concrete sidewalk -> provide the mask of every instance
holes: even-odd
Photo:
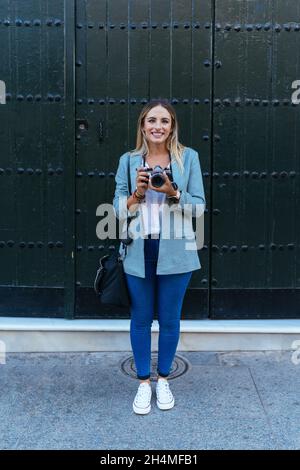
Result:
[[[99,449],[103,450],[122,449],[164,450],[213,449],[300,449],[300,365],[292,361],[293,351],[273,352],[181,352],[177,354],[189,361],[191,368],[183,375],[169,382],[176,401],[174,409],[163,412],[156,407],[154,387],[153,383],[152,409],[149,415],[139,416],[133,413],[132,404],[139,382],[123,373],[120,366],[123,360],[131,356],[131,352],[61,353],[7,353],[6,364],[0,364],[0,449]]]

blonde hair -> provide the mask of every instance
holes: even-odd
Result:
[[[160,105],[166,109],[171,116],[171,126],[172,130],[169,135],[166,144],[167,148],[171,155],[171,159],[174,155],[174,157],[177,162],[183,174],[184,169],[182,161],[182,157],[185,147],[185,146],[178,141],[178,122],[175,110],[171,104],[167,100],[161,99],[152,100],[142,108],[141,112],[138,119],[137,127],[137,131],[136,148],[130,152],[132,155],[141,153],[144,156],[148,155],[149,149],[147,141],[143,132],[142,127],[144,123],[145,118],[148,113],[152,108]]]

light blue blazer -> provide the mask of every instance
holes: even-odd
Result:
[[[172,204],[172,210],[169,229],[169,240],[160,235],[159,252],[156,273],[160,275],[193,271],[201,268],[195,241],[195,235],[192,223],[192,217],[203,213],[206,205],[201,169],[198,152],[189,147],[185,147],[182,158],[184,169],[183,173],[174,157],[171,156],[171,164],[173,175],[173,179],[177,184],[181,194],[180,202]],[[119,164],[115,178],[116,185],[113,203],[114,212],[117,218],[125,222],[127,215],[134,215],[138,217],[131,221],[130,228],[133,221],[139,229],[141,212],[137,208],[134,212],[127,210],[127,199],[129,195],[127,187],[127,159],[130,154],[130,173],[132,193],[136,186],[136,169],[143,164],[142,154],[131,155],[128,151],[120,157]],[[140,277],[145,278],[144,240],[141,236],[135,238],[127,248],[127,252],[123,264],[125,272]],[[184,220],[179,227],[176,210]],[[124,247],[120,242],[119,253],[124,254]],[[194,244],[194,249],[186,249],[187,243]],[[184,226],[184,232],[178,237],[178,229],[182,230]],[[171,205],[167,202],[164,206],[166,210]],[[164,211],[161,216],[164,217]]]

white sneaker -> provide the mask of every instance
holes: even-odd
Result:
[[[146,414],[150,412],[151,408],[151,401],[152,391],[151,386],[150,384],[146,382],[142,382],[139,386],[133,404],[133,409],[135,413],[140,414]]]
[[[169,387],[169,384],[167,380],[162,379],[158,379],[158,381],[156,385],[157,405],[161,410],[166,410],[170,409],[174,407],[175,401],[174,397]]]

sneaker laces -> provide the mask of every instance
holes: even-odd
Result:
[[[158,395],[161,390],[162,386],[163,388],[163,392],[166,392],[171,400],[173,397],[172,393],[169,387],[169,383],[168,382],[164,380],[159,380],[157,386]]]
[[[147,398],[148,399],[150,395],[151,390],[149,384],[145,384],[144,383],[140,384],[136,395],[135,400],[137,403],[142,402]]]

